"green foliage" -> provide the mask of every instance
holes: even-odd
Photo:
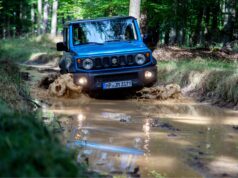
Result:
[[[3,7],[2,6],[2,1],[0,1],[0,11]]]
[[[223,46],[237,39],[238,31],[238,20],[237,16],[238,6],[238,1],[230,0],[147,0],[142,0],[141,14],[146,16],[147,18],[141,19],[142,24],[141,26],[143,33],[150,33],[152,36],[154,46],[159,40],[159,44],[174,44],[182,46],[197,47],[209,47],[214,45],[212,44],[221,44]],[[38,0],[12,0],[4,1],[0,0],[0,37],[14,37],[27,33],[36,34],[37,19],[41,19],[37,9]],[[70,20],[77,19],[83,19],[102,17],[128,15],[129,13],[129,0],[62,0],[58,0],[59,5],[58,10],[58,31],[62,31],[63,23]],[[49,21],[51,20],[53,0],[49,0]],[[45,0],[42,5],[44,10]],[[48,30],[50,25],[48,21]]]
[[[157,38],[154,40],[160,40],[160,44],[166,43],[167,38],[167,44],[174,44],[190,46],[198,46],[207,47],[214,43],[222,43],[223,45],[234,40],[237,33],[233,30],[238,28],[238,21],[236,21],[237,25],[233,26],[228,20],[227,22],[224,13],[225,13],[223,8],[226,7],[226,11],[228,12],[227,16],[235,22],[235,17],[232,13],[235,9],[238,10],[237,5],[237,1],[227,0],[228,1],[220,0],[176,0],[143,0],[142,9],[142,13],[146,14],[148,19],[146,23],[148,25],[144,28],[151,29],[148,31],[153,33],[153,38]]]
[[[166,178],[158,172],[154,170],[150,172],[150,175],[155,178]]]
[[[29,101],[30,97],[26,89],[26,84],[21,80],[19,67],[15,64],[16,60],[15,55],[19,55],[29,47],[23,45],[33,45],[35,49],[43,50],[42,46],[46,43],[47,39],[37,40],[39,42],[28,41],[25,39],[16,39],[11,41],[5,40],[3,43],[5,47],[0,49],[3,51],[12,46],[13,47],[7,50],[10,53],[15,53],[6,59],[1,54],[0,65],[0,145],[1,150],[0,153],[0,176],[3,177],[83,177],[97,177],[97,174],[89,174],[86,167],[84,165],[76,163],[75,159],[76,155],[65,147],[66,146],[60,144],[59,140],[46,127],[43,122],[39,120],[36,113],[32,112],[32,107]],[[22,46],[19,51],[16,47]],[[7,45],[9,41],[9,47]]]
[[[49,55],[53,55],[57,53],[55,47],[55,43],[54,43],[47,38],[48,37],[42,36],[44,37],[36,37],[38,38],[33,37],[29,38],[29,37],[16,38],[12,38],[3,40],[0,40],[1,45],[0,46],[0,60],[12,60],[15,62],[23,62],[27,60],[33,55],[37,53],[46,53]]]
[[[1,150],[0,155],[1,159],[0,166],[0,176],[9,177],[85,177],[86,173],[86,169],[82,166],[77,164],[74,160],[74,155],[70,152],[65,150],[59,143],[51,133],[44,127],[43,123],[39,122],[37,118],[32,115],[8,114],[0,114],[0,144]]]
[[[66,0],[60,2],[61,4],[61,8],[59,9],[60,15],[67,19],[88,18],[105,17],[109,16],[128,15],[129,9],[129,1],[115,0],[107,0],[103,1],[99,0],[76,0],[78,1],[72,0]]]

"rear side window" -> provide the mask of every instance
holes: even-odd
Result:
[[[64,36],[63,40],[64,44],[68,47],[69,50],[69,35],[68,28],[64,28],[63,33],[63,38]]]
[[[64,45],[65,43],[66,45],[68,40],[66,39],[68,39],[68,35],[67,30],[68,32],[67,28],[64,28],[63,33],[64,40],[63,38]]]

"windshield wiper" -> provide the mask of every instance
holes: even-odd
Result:
[[[132,43],[130,42],[132,41],[128,40],[117,39],[113,40],[109,40],[104,42],[118,42],[119,41]]]
[[[115,39],[113,40],[109,40],[104,42],[112,42],[121,41],[125,41],[120,39],[119,39]]]
[[[82,43],[82,45],[85,44],[92,44],[103,45],[105,43],[93,42],[85,42],[87,43]]]

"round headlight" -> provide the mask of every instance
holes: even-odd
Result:
[[[142,54],[137,54],[135,57],[135,62],[139,65],[143,65],[146,61],[146,57]]]
[[[93,68],[93,60],[88,58],[86,59],[84,59],[82,63],[83,68],[89,70]]]

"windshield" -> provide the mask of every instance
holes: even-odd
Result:
[[[117,41],[126,41],[137,40],[137,37],[134,22],[133,24],[133,19],[116,19],[112,20],[96,21],[83,22],[73,25],[73,44],[75,45],[79,45],[91,43],[101,43]]]

